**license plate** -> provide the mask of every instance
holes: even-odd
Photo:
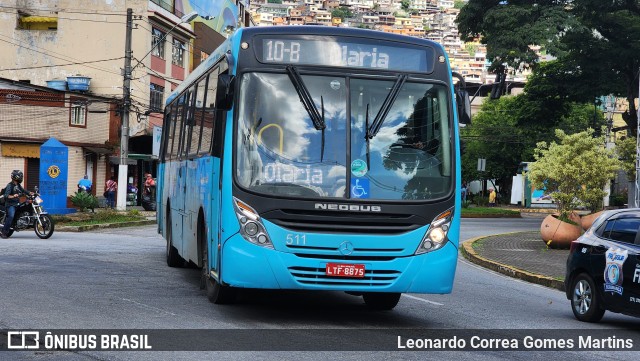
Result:
[[[325,272],[327,276],[346,277],[364,278],[365,272],[365,264],[345,264],[327,263]]]

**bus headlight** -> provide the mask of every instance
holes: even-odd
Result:
[[[234,197],[233,199],[235,212],[240,225],[240,233],[244,239],[254,244],[264,247],[274,249],[273,245],[267,233],[266,229],[262,223],[260,218],[256,211],[245,203]]]
[[[417,249],[415,253],[417,255],[433,251],[442,247],[446,244],[448,231],[449,230],[453,215],[453,208],[448,210],[435,217]]]

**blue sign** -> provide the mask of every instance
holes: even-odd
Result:
[[[40,170],[39,191],[44,201],[44,206],[47,211],[52,214],[66,214],[75,212],[75,209],[66,208],[67,202],[68,159],[68,147],[63,144],[54,138],[51,138],[40,147]]]
[[[370,198],[370,183],[368,178],[351,178],[351,199],[363,199]]]

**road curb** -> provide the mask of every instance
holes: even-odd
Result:
[[[510,265],[500,263],[480,256],[473,248],[473,243],[479,240],[492,237],[493,236],[483,236],[468,240],[462,243],[461,252],[464,257],[471,262],[483,267],[517,279],[523,280],[532,283],[552,288],[562,291],[565,291],[564,282],[545,276],[519,269]]]
[[[156,224],[156,220],[142,220],[136,221],[113,223],[95,224],[90,225],[78,226],[60,226],[55,228],[56,231],[65,232],[83,232],[97,229],[116,228],[138,226]]]

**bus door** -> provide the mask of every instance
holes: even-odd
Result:
[[[185,167],[186,161],[183,155],[183,150],[185,146],[185,117],[187,109],[188,99],[188,93],[182,95],[178,101],[175,136],[173,150],[175,156],[172,169],[172,177],[175,177],[171,192],[172,218],[173,236],[172,240],[174,246],[179,252],[183,257],[184,232],[183,231],[184,224],[186,180],[186,171]]]
[[[201,145],[200,150],[212,154],[207,163],[208,178],[210,195],[210,201],[208,219],[207,224],[209,228],[208,232],[209,250],[209,267],[217,272],[219,268],[219,264],[220,228],[221,209],[220,205],[221,199],[221,145],[222,134],[221,127],[222,121],[221,112],[217,111],[215,102],[216,96],[218,77],[221,67],[219,66],[208,75],[206,103],[203,120]],[[220,65],[226,65],[225,62]]]

